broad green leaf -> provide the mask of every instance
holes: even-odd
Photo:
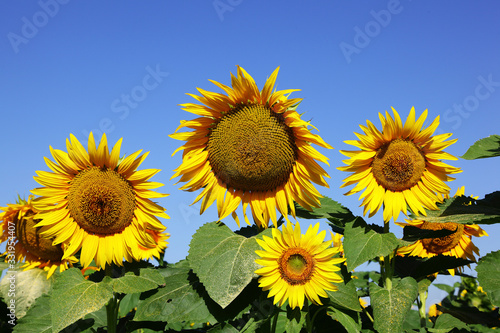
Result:
[[[92,332],[96,332],[99,327],[103,327],[107,326],[107,311],[105,306],[102,307],[102,308],[97,311],[90,313],[85,316],[83,320],[85,321],[92,320],[92,327],[87,331]],[[121,306],[121,301],[120,303],[120,308]]]
[[[344,233],[344,239],[343,243],[347,266],[348,271],[351,271],[363,263],[376,257],[386,256],[399,246],[407,245],[407,243],[397,239],[395,235],[391,233],[384,234],[378,233],[370,228],[361,218],[357,218],[352,222],[346,223]]]
[[[329,307],[327,314],[335,320],[337,320],[345,329],[349,333],[360,333],[361,325],[359,313],[351,311],[344,312],[340,310],[333,307]]]
[[[413,303],[417,296],[418,290],[417,282],[412,277],[407,277],[401,280],[393,280],[392,288],[389,290],[372,283],[370,286],[371,305],[373,309],[374,321],[374,328],[380,333],[384,333],[401,332],[403,324],[407,315],[410,310]]]
[[[285,332],[290,333],[300,333],[306,322],[306,320],[307,312],[301,310],[297,307],[293,310],[288,307],[287,306],[286,319],[287,317],[284,328]]]
[[[119,317],[124,317],[128,314],[135,308],[136,308],[140,298],[140,293],[131,293],[133,294],[128,294],[123,297],[120,301],[119,306]]]
[[[455,328],[458,329],[467,329],[467,325],[463,322],[449,314],[444,313],[439,316],[438,317],[434,326],[434,328],[428,328],[429,332],[438,333],[445,333],[449,332]]]
[[[140,275],[138,276],[131,272],[126,273],[125,276],[118,278],[112,280],[113,289],[115,292],[128,294],[144,292],[155,288],[164,283],[164,279],[161,274],[157,271],[150,268],[140,269]]]
[[[203,292],[199,293],[194,286],[196,279],[190,271],[189,267],[184,267],[180,268],[175,268],[163,269],[170,272],[165,280],[165,286],[155,290],[143,293],[137,307],[134,321],[154,321],[167,322],[172,325],[180,325],[181,327],[194,329],[202,327],[207,321],[214,325],[217,321],[210,312],[203,297]]]
[[[411,213],[411,218],[422,219],[429,222],[440,222],[438,223],[452,222],[466,224],[489,224],[500,223],[500,191],[496,191],[485,196],[485,199],[476,200],[470,197],[462,196],[445,199],[443,203],[437,203],[438,210],[427,210],[427,216],[423,217],[417,217]]]
[[[320,207],[317,208],[313,207],[313,211],[309,211],[297,204],[295,205],[296,215],[298,217],[306,219],[326,219],[335,225],[342,227],[344,226],[346,222],[352,221],[355,217],[349,209],[343,206],[339,203],[335,201],[330,198],[325,196],[326,197],[319,198],[320,203]]]
[[[100,309],[110,300],[113,295],[112,286],[110,282],[111,278],[106,278],[101,282],[98,283],[85,280],[80,271],[75,267],[65,271],[59,275],[54,284],[50,303],[52,323],[54,332],[58,332],[88,314]]]
[[[403,331],[406,332],[416,332],[413,330],[418,330],[420,327],[420,316],[418,311],[411,309],[405,317],[405,319],[403,325]],[[430,322],[426,322],[426,324],[431,324]],[[424,328],[422,332],[426,332]]]
[[[22,318],[38,297],[49,292],[53,279],[47,279],[47,272],[41,269],[36,268],[24,271],[23,272],[20,268],[16,270],[9,270],[3,278],[0,284],[0,292],[6,303],[13,299],[15,300],[16,308],[16,314],[17,318]],[[15,284],[15,288],[11,288],[12,282]]]
[[[357,293],[354,278],[346,284],[343,283],[335,284],[339,289],[336,291],[326,291],[332,303],[344,308],[355,311],[362,311]]]
[[[499,251],[491,252],[486,255],[487,256],[482,257],[476,267],[476,270],[479,276],[477,277],[479,284],[487,294],[492,303],[496,306],[500,306],[500,249]]]
[[[14,333],[30,333],[34,332],[45,333],[52,333],[52,327],[50,303],[50,297],[47,295],[41,295],[36,301],[33,305],[27,312],[25,316],[19,320],[14,328]],[[5,318],[8,320],[11,318]]]
[[[202,282],[211,298],[215,301],[223,308],[227,307],[241,292],[250,282],[255,275],[255,271],[260,267],[254,262],[258,257],[254,251],[261,249],[257,242],[255,237],[246,238],[231,231],[228,227],[221,223],[212,222],[204,225],[193,235],[190,245],[189,254],[187,258],[193,270]]]
[[[491,135],[491,136],[481,139],[475,142],[467,151],[461,158],[469,160],[492,157],[500,156],[500,135]]]

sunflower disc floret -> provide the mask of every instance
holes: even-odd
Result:
[[[97,148],[92,133],[89,134],[88,152],[72,134],[66,144],[68,153],[50,148],[55,163],[46,158],[46,163],[53,172],[38,171],[35,180],[44,186],[31,191],[39,197],[33,203],[39,213],[34,217],[41,221],[35,226],[42,228],[41,236],[54,239],[54,244],[65,244],[63,259],[72,256],[81,250],[80,259],[84,267],[88,267],[94,260],[98,268],[102,268],[111,263],[122,265],[124,260],[129,261],[148,259],[152,256],[156,256],[166,247],[168,234],[163,233],[166,228],[157,217],[169,218],[164,208],[149,199],[167,196],[151,190],[164,184],[147,181],[160,170],[156,169],[136,170],[146,157],[148,153],[141,155],[142,150],[119,160],[121,138],[109,153],[106,134],[104,134]]]
[[[201,96],[188,94],[203,104],[186,103],[182,108],[201,117],[187,121],[183,121],[171,138],[188,141],[175,151],[183,150],[183,160],[171,178],[180,177],[180,182],[187,182],[180,188],[189,191],[203,190],[194,201],[202,200],[201,214],[216,200],[219,219],[232,215],[239,225],[239,220],[235,210],[242,204],[245,221],[250,224],[245,211],[250,206],[255,223],[262,227],[267,227],[270,220],[277,224],[276,209],[288,220],[288,212],[295,216],[294,201],[307,209],[319,206],[319,193],[311,183],[329,187],[324,178],[329,176],[315,160],[327,163],[328,159],[313,148],[312,143],[325,148],[333,148],[316,135],[311,133],[309,129],[310,124],[302,120],[295,109],[301,99],[289,99],[288,95],[295,90],[273,91],[278,69],[274,71],[266,82],[263,89],[259,91],[253,78],[239,66],[237,77],[231,75],[232,87],[211,81],[227,94],[210,92],[200,89]],[[193,132],[176,132],[182,128],[191,128]]]
[[[404,126],[398,113],[393,107],[394,119],[387,111],[384,115],[378,114],[382,124],[382,131],[378,130],[371,122],[367,120],[367,126],[360,126],[364,134],[355,133],[359,140],[350,140],[344,142],[360,149],[353,151],[341,150],[342,154],[346,155],[350,159],[342,161],[347,165],[337,169],[354,173],[345,179],[342,187],[354,185],[356,186],[345,194],[349,195],[363,191],[359,199],[363,199],[364,213],[371,217],[383,206],[383,215],[384,221],[389,221],[391,217],[397,220],[400,212],[407,214],[408,208],[416,215],[422,214],[426,215],[425,209],[437,209],[436,202],[442,201],[442,196],[448,194],[450,189],[444,182],[454,180],[449,174],[461,173],[460,169],[444,163],[440,160],[456,160],[457,158],[443,151],[447,147],[456,142],[457,139],[445,141],[452,135],[448,133],[432,136],[439,123],[439,116],[426,128],[421,129],[427,116],[427,110],[415,121],[415,109],[412,108]]]
[[[260,275],[259,286],[265,291],[269,290],[268,297],[274,297],[273,303],[282,306],[288,299],[288,304],[292,309],[296,307],[302,308],[306,298],[315,304],[322,304],[320,297],[328,298],[325,290],[334,291],[338,289],[333,283],[340,283],[344,280],[337,272],[341,270],[337,265],[343,262],[345,258],[335,257],[339,252],[339,246],[332,247],[332,241],[323,241],[326,235],[325,231],[318,233],[319,223],[309,227],[305,235],[301,234],[299,222],[296,222],[295,229],[291,223],[287,223],[282,232],[274,228],[272,230],[273,238],[265,236],[257,241],[263,250],[256,251],[260,258],[255,262],[263,267],[255,272]]]

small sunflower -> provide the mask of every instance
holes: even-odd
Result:
[[[343,235],[339,233],[335,233],[331,231],[330,231],[332,239],[332,246],[338,248],[338,251],[341,257],[345,256],[344,255],[344,250],[342,241]]]
[[[151,190],[164,185],[160,183],[147,181],[160,170],[154,169],[136,170],[149,153],[141,154],[142,150],[136,152],[131,155],[119,160],[122,138],[118,141],[109,153],[106,136],[104,133],[97,149],[92,132],[88,140],[88,152],[72,134],[66,142],[68,152],[49,148],[56,163],[45,157],[46,163],[53,172],[38,171],[35,180],[45,187],[34,189],[33,194],[42,196],[34,200],[33,205],[39,212],[34,218],[42,220],[35,226],[42,227],[41,236],[54,238],[54,244],[66,244],[63,259],[72,256],[81,249],[80,260],[85,269],[94,260],[98,268],[105,268],[106,264],[115,263],[122,266],[123,261],[137,261],[144,257],[144,249],[153,250],[158,248],[158,240],[155,236],[155,232],[163,232],[166,228],[156,217],[169,218],[164,208],[149,199],[167,196]]]
[[[263,236],[263,240],[257,239],[258,244],[264,249],[255,251],[261,258],[254,261],[263,266],[254,273],[261,275],[259,279],[259,285],[264,291],[270,290],[268,297],[274,297],[274,304],[278,303],[281,307],[287,299],[291,309],[298,307],[302,309],[305,297],[315,304],[322,304],[319,296],[327,298],[326,290],[335,291],[339,289],[332,283],[340,283],[344,280],[336,272],[341,270],[337,265],[343,262],[345,258],[333,258],[338,252],[338,247],[332,247],[332,241],[323,241],[326,234],[325,230],[318,234],[319,224],[309,227],[305,235],[301,234],[299,222],[297,222],[294,229],[293,224],[286,222],[281,233],[276,227],[272,229],[273,238]]]
[[[311,142],[325,148],[332,148],[318,135],[311,133],[308,127],[312,125],[301,119],[295,109],[301,98],[288,99],[288,95],[297,89],[273,91],[279,67],[274,71],[266,82],[263,89],[259,91],[253,78],[242,67],[237,67],[237,78],[231,74],[232,88],[217,82],[211,81],[228,95],[210,92],[197,88],[201,95],[188,94],[205,105],[190,103],[180,105],[183,109],[201,117],[188,121],[183,121],[171,138],[188,141],[173,153],[183,149],[183,162],[175,171],[173,178],[181,176],[179,182],[188,182],[179,189],[194,191],[204,188],[193,203],[197,202],[203,197],[200,214],[216,200],[219,220],[231,214],[239,226],[239,220],[235,211],[241,202],[245,221],[250,224],[246,214],[246,208],[250,206],[256,225],[267,227],[270,219],[277,225],[276,208],[287,220],[288,210],[295,217],[294,201],[310,211],[314,207],[318,207],[320,194],[311,182],[328,187],[324,177],[330,177],[315,160],[328,164],[328,159],[311,146]],[[176,132],[182,128],[191,128],[192,132]]]
[[[148,260],[155,256],[156,259],[160,259],[161,253],[162,255],[168,244],[167,240],[170,236],[170,234],[162,232],[151,230],[146,231],[152,236],[156,243],[156,247],[150,248],[143,247],[139,243],[139,251],[141,260]]]
[[[402,223],[396,222],[396,224],[402,227],[409,225],[427,230],[455,230],[455,232],[447,236],[436,238],[427,238],[419,240],[412,244],[398,249],[398,255],[406,255],[427,258],[433,257],[441,254],[447,256],[452,256],[458,258],[468,259],[475,262],[476,260],[474,254],[479,255],[479,249],[472,243],[472,236],[480,237],[489,235],[477,225],[473,224],[469,225],[452,222],[439,223],[415,219],[417,220],[406,220],[408,223]],[[462,267],[448,270],[451,275],[454,275],[456,270],[462,273]],[[459,188],[456,195],[463,195],[465,188]]]
[[[427,128],[421,129],[427,116],[427,109],[415,122],[415,111],[413,107],[403,127],[399,113],[393,108],[394,120],[386,110],[386,117],[379,113],[379,117],[382,124],[382,133],[367,119],[367,127],[360,125],[365,134],[355,133],[359,140],[349,140],[344,142],[360,149],[355,151],[340,151],[350,159],[343,161],[348,166],[338,167],[340,171],[355,172],[345,179],[342,187],[357,184],[345,195],[350,195],[364,190],[360,197],[365,215],[369,210],[371,218],[384,204],[383,215],[384,221],[388,222],[392,216],[396,221],[400,212],[407,213],[408,207],[417,216],[421,213],[426,216],[425,209],[437,209],[436,202],[441,201],[441,195],[448,193],[450,189],[444,182],[454,180],[449,174],[460,173],[460,169],[441,162],[440,160],[456,160],[457,158],[442,150],[456,142],[457,139],[446,141],[452,134],[448,133],[432,136],[439,123],[439,115]]]
[[[52,240],[40,236],[40,228],[34,227],[39,220],[33,219],[37,212],[32,205],[33,196],[30,196],[27,201],[21,199],[15,204],[10,204],[6,207],[0,207],[5,213],[0,213],[0,217],[2,234],[0,242],[9,240],[9,244],[15,244],[14,256],[16,261],[26,263],[22,266],[25,270],[37,267],[48,272],[47,277],[49,279],[58,267],[61,273],[79,260],[72,256],[62,259],[64,253],[62,244],[52,245]]]

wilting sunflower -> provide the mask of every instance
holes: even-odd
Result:
[[[144,249],[153,250],[158,248],[158,239],[154,232],[163,232],[166,228],[156,217],[169,218],[162,207],[149,199],[167,196],[151,190],[164,184],[147,181],[160,170],[154,169],[136,170],[149,153],[141,154],[142,149],[119,161],[122,138],[118,141],[109,153],[106,136],[104,133],[97,149],[92,132],[88,140],[88,153],[73,134],[66,140],[67,152],[50,148],[52,155],[56,163],[45,157],[46,163],[53,172],[38,171],[35,180],[45,187],[35,189],[31,192],[42,197],[34,199],[34,206],[40,212],[34,217],[42,220],[36,225],[43,228],[41,234],[45,237],[54,237],[54,244],[67,244],[63,258],[68,258],[81,250],[80,260],[83,266],[88,267],[93,259],[99,269],[113,262],[121,266],[124,260],[130,261],[139,260],[144,257]]]
[[[0,216],[2,235],[0,239],[1,242],[8,240],[9,245],[14,244],[15,248],[14,252],[15,260],[19,262],[26,261],[22,267],[26,270],[37,267],[48,272],[47,279],[54,273],[57,268],[62,272],[79,260],[73,256],[63,259],[63,247],[61,244],[53,245],[51,240],[40,236],[40,228],[35,227],[35,224],[40,221],[33,218],[37,213],[32,204],[32,195],[26,200],[19,199],[16,204],[10,204],[6,207],[0,207],[4,212]]]
[[[460,173],[460,169],[441,162],[441,160],[456,160],[457,158],[442,150],[456,142],[457,139],[446,141],[452,134],[448,133],[432,136],[439,123],[439,115],[427,128],[421,129],[427,116],[427,109],[415,122],[415,111],[413,107],[403,127],[399,113],[393,107],[394,120],[386,110],[386,117],[379,113],[379,117],[382,124],[382,133],[367,119],[367,127],[360,125],[365,134],[355,133],[359,140],[343,141],[360,149],[355,151],[340,151],[350,159],[344,161],[347,165],[337,169],[354,173],[345,179],[342,187],[357,184],[345,195],[350,195],[364,190],[360,197],[365,215],[369,210],[371,218],[384,204],[383,215],[384,221],[388,222],[392,216],[396,221],[400,212],[407,213],[408,207],[417,215],[421,214],[426,215],[425,209],[437,209],[436,202],[441,201],[441,195],[448,193],[450,189],[444,182],[454,180],[449,174]]]
[[[323,241],[326,234],[325,230],[318,234],[319,224],[309,227],[305,235],[301,234],[299,222],[295,226],[295,230],[291,223],[287,222],[281,233],[277,228],[272,229],[273,238],[263,236],[263,240],[257,239],[258,244],[264,249],[255,251],[261,259],[255,259],[256,263],[263,266],[254,273],[260,274],[259,285],[264,291],[269,290],[268,297],[274,297],[274,304],[283,305],[287,299],[291,309],[298,307],[302,309],[305,297],[315,304],[322,304],[319,297],[328,297],[325,290],[334,291],[338,289],[333,283],[339,283],[343,281],[341,276],[334,272],[341,271],[337,265],[343,262],[345,258],[333,258],[339,251],[338,247],[332,247],[332,241]]]
[[[181,175],[180,182],[187,182],[180,189],[193,191],[204,188],[195,200],[194,204],[203,198],[200,214],[216,200],[219,220],[231,214],[239,226],[239,222],[235,211],[241,202],[245,221],[250,224],[246,214],[246,207],[250,206],[256,225],[267,227],[270,219],[276,224],[276,208],[287,220],[288,210],[295,217],[294,201],[307,209],[318,206],[320,194],[310,182],[329,187],[323,177],[330,177],[315,160],[328,164],[328,159],[311,146],[311,143],[327,148],[333,148],[318,135],[311,133],[308,127],[312,125],[301,119],[295,109],[301,98],[288,99],[289,94],[297,89],[273,91],[279,67],[274,71],[266,82],[263,89],[259,91],[254,80],[245,70],[238,66],[236,77],[231,74],[232,88],[217,82],[211,81],[228,95],[210,92],[197,88],[201,95],[188,94],[205,105],[190,103],[180,105],[183,109],[201,117],[188,121],[182,121],[176,132],[182,128],[190,128],[195,131],[175,133],[169,137],[187,142],[175,151],[184,150],[182,164],[176,169],[172,179]]]
[[[474,254],[479,255],[479,249],[472,243],[472,236],[480,237],[489,235],[484,230],[477,225],[473,224],[463,224],[452,222],[438,223],[415,219],[417,220],[405,220],[409,223],[400,223],[396,222],[396,224],[402,227],[409,225],[417,227],[421,229],[430,230],[448,230],[456,232],[446,236],[437,238],[427,238],[419,240],[412,244],[398,249],[397,253],[400,255],[416,256],[426,258],[434,257],[441,254],[458,258],[468,259],[474,262],[476,261]],[[456,196],[463,195],[464,187],[458,189]],[[448,269],[451,275],[455,275],[455,269]],[[462,267],[458,267],[457,270],[462,273]]]

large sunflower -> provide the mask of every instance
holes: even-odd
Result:
[[[441,201],[441,195],[448,193],[450,189],[444,182],[455,179],[448,175],[461,172],[459,168],[453,167],[439,160],[456,160],[457,158],[442,150],[456,142],[457,139],[446,141],[452,134],[448,133],[432,136],[439,123],[439,115],[427,128],[421,129],[427,116],[427,109],[415,122],[415,110],[412,108],[404,126],[399,115],[393,107],[394,120],[386,110],[386,117],[379,113],[379,117],[382,124],[382,133],[367,119],[367,127],[360,125],[365,134],[355,133],[359,140],[349,140],[344,142],[360,149],[355,151],[340,151],[350,159],[343,161],[348,166],[338,167],[341,171],[355,172],[345,179],[342,187],[357,184],[345,195],[350,195],[365,190],[360,197],[365,215],[369,210],[371,218],[384,204],[383,215],[384,221],[389,221],[392,216],[396,221],[400,212],[407,213],[408,207],[417,215],[421,214],[426,215],[425,209],[437,209],[436,202]]]
[[[32,204],[32,195],[26,200],[19,199],[16,204],[10,204],[6,207],[0,207],[4,212],[0,213],[1,229],[2,234],[0,238],[0,242],[8,241],[8,247],[14,245],[14,256],[16,261],[26,263],[21,267],[28,269],[37,267],[48,272],[47,277],[48,279],[59,266],[60,272],[62,272],[79,260],[72,256],[63,259],[63,244],[52,245],[52,240],[44,238],[40,236],[40,228],[36,228],[35,224],[40,221],[33,218],[37,213]],[[12,255],[11,251],[7,252]]]
[[[169,137],[187,142],[175,151],[184,150],[182,164],[176,169],[172,179],[181,175],[180,182],[188,182],[180,188],[191,192],[204,188],[195,200],[196,203],[203,197],[200,214],[216,200],[219,220],[231,214],[239,226],[239,222],[235,211],[241,202],[245,221],[250,224],[246,214],[246,207],[250,206],[256,225],[267,227],[270,219],[276,224],[276,208],[287,220],[288,210],[295,217],[294,201],[307,209],[318,206],[320,194],[310,182],[329,187],[323,177],[330,177],[315,160],[327,163],[328,159],[313,148],[311,143],[327,148],[332,148],[318,135],[312,134],[308,128],[311,124],[302,120],[295,109],[301,98],[288,99],[288,95],[297,89],[273,91],[279,67],[274,71],[266,82],[263,89],[259,91],[254,80],[245,70],[238,66],[236,77],[231,74],[232,88],[217,82],[211,81],[228,95],[210,92],[197,88],[201,96],[188,94],[205,105],[189,103],[181,105],[183,109],[201,117],[188,121],[182,121],[176,131],[186,127],[195,131],[175,133]]]
[[[38,171],[35,180],[45,187],[35,189],[31,192],[42,197],[34,199],[34,206],[40,212],[34,217],[42,220],[35,226],[44,228],[41,233],[44,237],[54,237],[54,244],[67,244],[63,258],[71,257],[81,249],[80,259],[84,267],[89,266],[94,259],[97,267],[102,268],[113,262],[121,266],[124,261],[142,260],[144,248],[149,250],[158,248],[158,241],[154,233],[167,229],[156,217],[169,218],[162,207],[149,199],[167,196],[151,190],[164,185],[160,183],[147,181],[160,170],[154,169],[136,170],[149,153],[141,154],[142,149],[119,161],[121,138],[109,152],[106,136],[104,133],[97,149],[92,132],[88,140],[88,152],[72,134],[66,141],[68,153],[50,148],[55,163],[46,157],[45,162],[53,172]]]
[[[398,249],[397,253],[402,256],[405,255],[427,258],[433,257],[439,255],[451,256],[470,260],[476,262],[475,254],[479,256],[479,249],[472,243],[472,236],[480,237],[489,235],[484,230],[477,225],[473,224],[463,224],[452,222],[439,223],[435,222],[428,222],[424,220],[416,219],[414,220],[406,220],[407,223],[396,222],[397,225],[404,227],[408,225],[427,230],[450,230],[455,232],[447,236],[436,238],[427,238],[419,240],[412,244]],[[455,275],[455,269],[462,273],[462,267],[448,270],[451,275]],[[456,196],[463,195],[464,187],[458,189]],[[446,194],[445,198],[449,198]]]
[[[332,241],[323,241],[326,234],[325,230],[318,234],[319,224],[309,227],[305,235],[301,234],[300,226],[297,221],[294,229],[290,222],[283,226],[283,231],[272,228],[273,238],[263,236],[263,240],[257,239],[258,244],[264,249],[255,251],[261,258],[256,260],[256,264],[264,266],[255,272],[260,275],[259,286],[266,290],[270,290],[268,297],[274,297],[274,304],[279,303],[280,307],[288,299],[289,306],[293,309],[297,306],[302,309],[305,297],[316,304],[322,305],[319,296],[327,298],[326,290],[334,291],[338,288],[331,283],[342,283],[342,277],[336,273],[340,268],[336,265],[343,262],[345,258],[334,258],[333,256],[339,252],[339,247],[332,247]]]

